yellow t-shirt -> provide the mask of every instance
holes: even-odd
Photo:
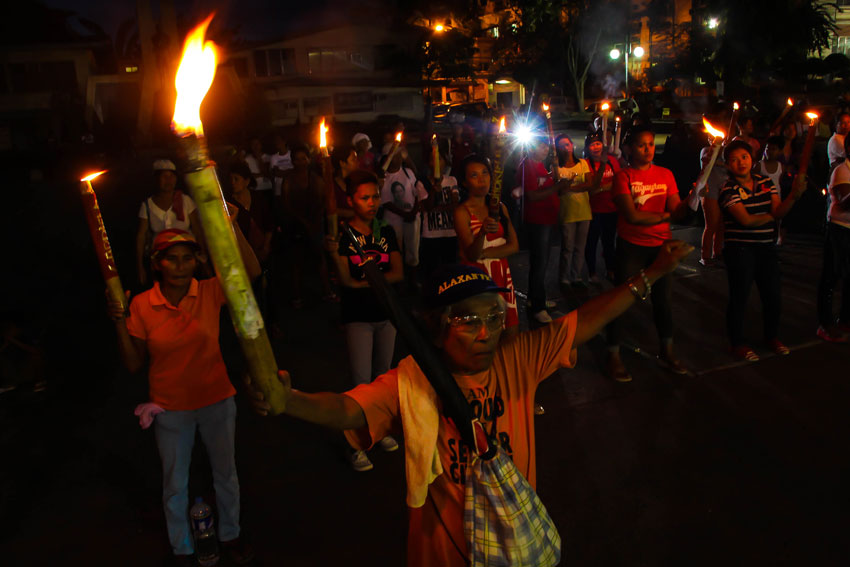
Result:
[[[565,193],[560,196],[560,212],[559,219],[561,224],[583,221],[589,221],[592,217],[590,202],[588,193],[586,192],[571,192]],[[563,179],[575,176],[574,183],[584,183],[591,171],[585,159],[579,159],[576,165],[570,168],[564,167],[559,167],[559,172],[561,179]]]

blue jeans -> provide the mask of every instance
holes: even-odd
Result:
[[[530,223],[525,223],[529,241],[529,298],[531,305],[530,311],[532,314],[546,309],[546,301],[545,278],[551,251],[551,239],[558,225],[546,225]]]
[[[191,457],[197,429],[206,448],[212,469],[218,514],[216,530],[219,540],[228,541],[239,537],[240,496],[235,461],[235,427],[236,409],[234,398],[230,397],[214,404],[196,410],[178,411],[167,411],[156,416],[155,421],[156,440],[162,462],[163,480],[163,501],[169,538],[174,555],[188,555],[194,552],[193,538],[188,514],[189,506],[188,483]]]

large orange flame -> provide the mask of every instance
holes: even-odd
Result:
[[[81,182],[88,182],[93,180],[103,174],[106,173],[106,169],[102,171],[96,172],[88,175],[80,179]]]
[[[721,139],[725,138],[725,133],[722,131],[716,128],[703,116],[703,122],[705,129],[705,131],[712,135],[715,138],[721,138]]]
[[[182,55],[175,79],[175,84],[177,95],[172,123],[172,128],[178,135],[185,135],[193,133],[198,136],[203,136],[203,128],[200,118],[200,106],[213,81],[216,70],[217,58],[215,45],[209,41],[205,41],[205,33],[214,16],[212,13],[209,17],[190,32],[185,41]]]
[[[542,108],[544,112],[548,112],[550,108],[548,104],[547,103],[543,103],[542,106]]]
[[[793,106],[794,103],[792,98],[789,97],[786,102],[789,107]]]
[[[400,143],[402,140],[402,132],[400,131],[396,134],[395,139],[395,141]]]
[[[326,133],[330,130],[326,125],[325,119],[326,118],[322,117],[319,128],[319,148],[327,148],[327,138]]]
[[[502,116],[500,120],[499,129],[497,133],[502,134],[506,133],[506,117]]]
[[[817,113],[811,112],[807,112],[806,115],[809,119],[813,122],[819,118],[819,116]]]
[[[606,112],[609,110],[610,106],[611,105],[607,102],[604,102],[601,106],[601,110]]]

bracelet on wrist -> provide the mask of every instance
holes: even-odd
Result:
[[[626,282],[629,289],[636,298],[641,301],[645,301],[648,297],[651,290],[651,285],[643,269],[641,269],[639,273],[631,278]],[[644,290],[642,294],[640,292],[637,286],[638,283],[644,283]]]
[[[651,291],[651,284],[643,268],[639,272],[645,286],[644,299],[648,296]]]
[[[637,299],[643,302],[646,298],[641,295],[638,289],[635,285],[632,280],[626,282],[629,290],[635,297]]]

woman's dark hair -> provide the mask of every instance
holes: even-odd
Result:
[[[569,140],[571,144],[573,144],[572,156],[573,160],[577,163],[579,161],[575,154],[575,145],[571,137],[566,134],[559,134],[555,139],[556,154],[558,157],[558,161],[560,166],[565,166],[561,159],[560,155],[557,150],[560,140],[565,139]]]
[[[344,145],[335,146],[330,157],[334,173],[339,173],[341,170],[341,163],[347,160],[351,154],[351,153],[356,151],[353,146],[348,144],[342,144]]]
[[[230,169],[230,173],[238,175],[243,178],[249,181],[248,186],[253,189],[256,185],[256,181],[249,167],[246,162],[240,161],[236,161],[231,164]]]
[[[467,169],[469,165],[475,163],[483,165],[487,168],[489,174],[492,176],[492,166],[489,159],[482,155],[473,153],[466,156],[461,162],[457,170],[457,176],[456,177],[460,185],[465,186]]]
[[[733,140],[724,148],[723,153],[724,162],[728,162],[729,158],[734,151],[738,150],[743,149],[747,152],[751,159],[753,158],[753,150],[750,144],[742,140]]]
[[[641,135],[645,133],[649,133],[654,137],[655,133],[651,126],[647,124],[639,124],[629,129],[623,142],[624,145],[633,146]]]
[[[353,197],[359,187],[365,184],[371,184],[378,185],[378,179],[376,175],[368,170],[359,169],[350,173],[345,179],[347,196]]]
[[[768,144],[777,146],[780,150],[784,149],[786,141],[784,137],[780,135],[775,135],[769,137],[766,141],[766,146]]]

